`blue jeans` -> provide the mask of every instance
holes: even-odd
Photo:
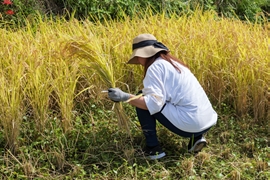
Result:
[[[159,112],[153,115],[150,115],[150,113],[148,110],[144,110],[139,108],[136,108],[137,115],[142,129],[144,135],[146,139],[146,145],[149,146],[155,146],[159,144],[156,132],[156,120],[157,120],[164,126],[172,132],[180,136],[185,137],[190,137],[188,138],[200,136],[209,130],[210,128],[207,129],[201,132],[195,133],[186,132],[179,129],[172,124],[161,112],[162,110]]]

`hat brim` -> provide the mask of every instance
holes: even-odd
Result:
[[[152,46],[150,46],[146,47],[140,48],[133,50],[133,52],[129,60],[128,60],[127,64],[141,64],[138,61],[137,57],[148,58],[155,55],[157,53],[161,51],[167,51],[168,53],[168,50],[159,48],[156,48]]]

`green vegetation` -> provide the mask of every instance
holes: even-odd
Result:
[[[169,18],[166,13],[156,14],[149,10],[144,16],[131,18],[125,15],[121,20],[109,20],[95,21],[59,18],[51,19],[40,16],[24,20],[25,26],[17,30],[6,28],[0,29],[1,38],[0,75],[0,175],[1,179],[236,179],[269,179],[270,166],[269,131],[269,58],[269,24],[250,23],[218,17],[215,11],[203,11],[198,9],[193,13],[184,15],[172,14]],[[170,48],[173,54],[187,63],[206,91],[219,115],[218,124],[206,135],[209,146],[197,155],[187,154],[187,139],[176,136],[159,125],[158,132],[162,144],[168,156],[158,161],[149,161],[140,155],[144,140],[133,108],[127,104],[116,105],[107,98],[106,94],[100,92],[111,86],[116,86],[131,93],[135,93],[142,88],[142,69],[138,66],[132,66],[125,64],[131,53],[131,42],[136,35],[146,32],[151,33]]]
[[[270,20],[270,0],[191,0],[146,0],[88,0],[48,0],[44,1],[40,0],[0,0],[5,3],[0,3],[0,27],[12,27],[12,28],[25,26],[25,19],[31,20],[40,14],[44,17],[53,16],[51,17],[62,16],[68,19],[72,17],[79,19],[103,20],[110,19],[125,19],[126,16],[133,18],[138,16],[143,17],[146,9],[150,9],[155,14],[165,13],[169,17],[175,14],[192,14],[199,7],[206,11],[212,10],[216,12],[220,17],[224,17],[238,19],[255,23],[255,22],[264,23]],[[6,11],[11,10],[10,13]]]
[[[50,119],[50,127],[38,136],[26,117],[23,121],[22,126],[22,131],[20,137],[20,147],[16,156],[9,151],[5,150],[1,146],[1,170],[0,168],[1,179],[111,179],[203,179],[252,179],[269,180],[269,148],[267,138],[267,128],[254,124],[251,119],[244,119],[249,123],[244,123],[244,120],[240,121],[227,112],[219,112],[220,115],[219,122],[207,135],[209,146],[200,153],[195,156],[187,153],[187,148],[188,140],[175,135],[160,126],[158,130],[158,134],[167,156],[161,160],[155,161],[149,161],[140,155],[142,146],[144,142],[139,130],[138,121],[132,117],[132,138],[128,137],[125,132],[120,130],[112,112],[92,103],[84,114],[77,115],[74,121],[74,128],[68,133],[63,132],[58,118]],[[127,111],[131,112],[134,110],[129,107],[125,107]],[[226,111],[226,105],[223,110]]]

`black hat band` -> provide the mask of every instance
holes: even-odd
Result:
[[[161,49],[168,50],[168,48],[163,44],[162,43],[155,40],[145,40],[147,41],[143,41],[132,45],[132,50],[133,50],[144,47],[153,45],[155,48],[159,48]]]

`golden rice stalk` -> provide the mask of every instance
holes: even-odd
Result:
[[[41,132],[45,130],[46,124],[48,122],[48,118],[49,106],[50,96],[53,90],[52,89],[51,84],[52,80],[51,73],[46,69],[47,63],[44,61],[39,59],[37,56],[41,54],[35,53],[37,54],[31,53],[31,55],[25,63],[26,70],[27,74],[26,77],[27,81],[25,89],[25,95],[33,110],[33,113],[35,122],[35,126],[37,130],[37,131]]]
[[[78,73],[79,69],[79,63],[75,61],[71,63],[72,62],[67,62],[66,63],[64,59],[59,59],[58,61],[59,65],[55,67],[53,72],[56,78],[54,79],[54,83],[53,87],[56,93],[57,97],[58,104],[60,108],[61,112],[64,131],[66,132],[72,129],[72,111],[74,107],[74,102],[76,86],[79,77]]]
[[[6,144],[12,153],[16,153],[18,146],[18,139],[20,132],[20,127],[22,119],[24,113],[23,102],[24,97],[23,95],[23,91],[24,73],[24,69],[19,62],[10,58],[2,61],[2,68],[6,62],[6,68],[0,69],[0,122],[2,125],[4,132],[4,137],[6,141]]]

